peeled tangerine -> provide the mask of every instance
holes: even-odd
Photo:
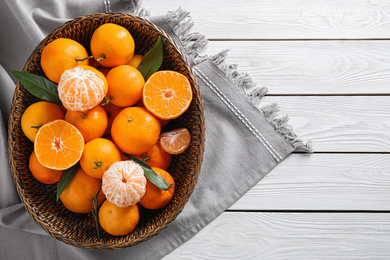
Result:
[[[74,111],[79,111],[83,112],[93,108],[101,103],[107,92],[108,88],[107,82],[103,74],[91,66],[78,66],[72,69],[65,71],[61,76],[58,86],[58,94],[62,103],[67,110]]]
[[[107,171],[103,174],[102,183],[102,190],[105,195],[107,200],[112,203],[119,207],[127,207],[138,203],[145,193],[146,189],[146,185],[147,181],[142,168],[140,165],[131,160],[126,161],[120,161],[113,163]]]

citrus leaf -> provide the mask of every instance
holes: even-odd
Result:
[[[95,224],[97,232],[97,237],[100,238],[100,232],[98,213],[98,196],[101,190],[101,186],[100,188],[95,196],[92,200],[93,202],[94,208],[91,212],[94,218],[95,222]]]
[[[62,175],[57,185],[57,189],[56,200],[58,201],[62,193],[66,188],[72,180],[75,175],[80,168],[81,167],[79,163],[77,163],[77,164],[68,169],[63,171]]]
[[[142,59],[137,69],[140,71],[145,80],[145,81],[155,72],[159,69],[163,61],[163,49],[161,36],[160,35],[154,47],[147,52]]]
[[[12,71],[12,73],[29,92],[33,95],[43,100],[57,104],[62,105],[61,101],[58,95],[57,84],[51,81],[46,78],[32,73],[17,71]]]
[[[125,156],[131,159],[135,162],[137,163],[143,168],[145,176],[149,179],[149,181],[162,190],[168,190],[170,185],[168,185],[164,178],[159,175],[148,165],[141,160],[133,156],[126,153],[124,153]]]

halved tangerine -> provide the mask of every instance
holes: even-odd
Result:
[[[180,73],[173,71],[165,70],[167,71],[158,71],[151,75],[145,84],[143,90],[143,104],[150,112],[160,119],[168,120],[177,118],[183,114],[189,107],[193,96],[191,85],[187,77]]]
[[[40,127],[40,128],[35,138],[34,147],[35,153],[39,163],[48,168],[58,170],[65,170],[76,164],[80,159],[82,155],[84,147],[84,138],[77,128],[64,120],[59,119],[48,123]]]

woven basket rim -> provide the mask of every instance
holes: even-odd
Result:
[[[81,16],[71,20],[58,27],[54,30],[38,44],[28,59],[22,71],[26,72],[30,71],[29,67],[44,46],[57,37],[62,32],[83,21],[93,22],[98,21],[105,23],[107,19],[127,19],[136,21],[163,38],[164,44],[169,44],[174,51],[179,55],[184,66],[191,80],[194,91],[195,89],[193,102],[196,101],[196,109],[199,114],[196,122],[200,124],[199,126],[198,147],[196,162],[193,172],[191,172],[192,188],[184,198],[177,211],[173,212],[171,217],[164,222],[162,226],[154,229],[150,232],[141,235],[137,241],[130,241],[124,237],[120,237],[104,242],[77,241],[70,237],[53,226],[50,220],[43,218],[41,213],[35,207],[31,206],[31,201],[28,195],[29,191],[25,190],[22,185],[18,168],[20,162],[14,156],[18,150],[18,145],[17,141],[22,137],[15,135],[20,126],[20,115],[21,111],[20,104],[20,95],[26,92],[23,86],[18,81],[14,94],[8,126],[8,142],[9,160],[12,176],[18,193],[25,208],[34,221],[53,237],[68,244],[83,248],[104,250],[109,249],[114,250],[136,245],[146,241],[159,233],[169,225],[180,213],[184,207],[193,191],[195,185],[199,174],[204,152],[205,125],[202,98],[201,97],[199,87],[189,61],[184,53],[171,37],[161,28],[149,21],[135,16],[123,13],[96,13],[94,14]],[[18,157],[28,156],[23,154]]]

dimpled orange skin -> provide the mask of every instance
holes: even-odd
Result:
[[[46,76],[53,82],[58,83],[63,72],[67,70],[75,67],[81,65],[89,65],[89,60],[87,59],[83,61],[77,61],[76,58],[81,59],[88,57],[88,53],[86,49],[79,43],[71,39],[63,38],[59,38],[46,45],[43,49],[41,57],[41,66]]]
[[[172,161],[172,155],[164,151],[158,141],[157,143],[150,148],[147,152],[136,157],[142,160],[151,167],[157,167],[166,170],[170,165]]]
[[[40,127],[46,123],[59,119],[64,119],[64,114],[61,108],[57,105],[49,102],[43,101],[38,102],[34,103],[27,108],[23,114],[21,120],[21,124],[22,130],[28,139],[33,142],[35,141],[35,137]]]
[[[138,68],[138,67],[140,64],[143,58],[143,55],[139,54],[135,54],[131,60],[126,64],[135,67],[133,68]]]
[[[141,73],[135,68],[129,65],[122,65],[111,69],[107,75],[107,80],[109,87],[107,95],[111,100],[110,102],[115,105],[119,107],[126,107],[134,105],[141,100],[143,87],[145,83],[144,79]]]
[[[107,23],[102,25],[94,31],[91,39],[90,46],[93,57],[103,66],[112,68],[121,65],[127,64],[132,58],[134,54],[135,46],[134,40],[129,31],[125,28],[116,24],[111,23]],[[99,60],[102,56],[103,60]]]
[[[80,132],[83,136],[85,142],[88,142],[96,138],[102,137],[108,125],[108,120],[106,112],[101,105],[97,105],[97,106],[85,112],[69,111],[65,114],[65,120],[75,126]]]
[[[170,185],[168,190],[163,190],[159,188],[152,183],[147,179],[146,190],[145,195],[141,198],[140,203],[142,206],[148,209],[159,209],[165,207],[171,200],[173,196],[175,189],[175,183],[171,175],[166,171],[160,168],[152,167],[153,170],[159,175],[164,178],[168,185]]]
[[[90,176],[96,178],[101,179],[104,173],[113,163],[121,160],[121,152],[113,142],[107,139],[101,138],[95,138],[85,144],[83,154],[80,160],[80,164],[82,169]]]
[[[35,179],[36,179],[40,182],[46,184],[52,184],[58,182],[63,172],[62,170],[55,170],[47,168],[40,164],[36,156],[34,151],[33,151],[29,159],[29,168],[31,172]]]
[[[71,211],[77,213],[90,213],[94,209],[93,200],[99,190],[101,186],[102,181],[100,179],[94,178],[88,175],[80,168],[69,184],[66,188],[62,193],[60,197],[61,201],[66,208]],[[105,198],[104,193],[100,190],[98,197],[98,205],[102,204]]]
[[[115,118],[112,124],[111,131],[111,136],[114,141],[121,151],[133,155],[138,155],[146,152],[157,142],[161,132],[161,126],[159,120],[144,108],[138,107],[128,107],[121,110]]]
[[[107,200],[102,204],[99,210],[99,222],[102,228],[108,233],[114,236],[124,236],[132,232],[135,228],[139,222],[140,216],[138,206],[137,204],[122,208],[115,205]]]

